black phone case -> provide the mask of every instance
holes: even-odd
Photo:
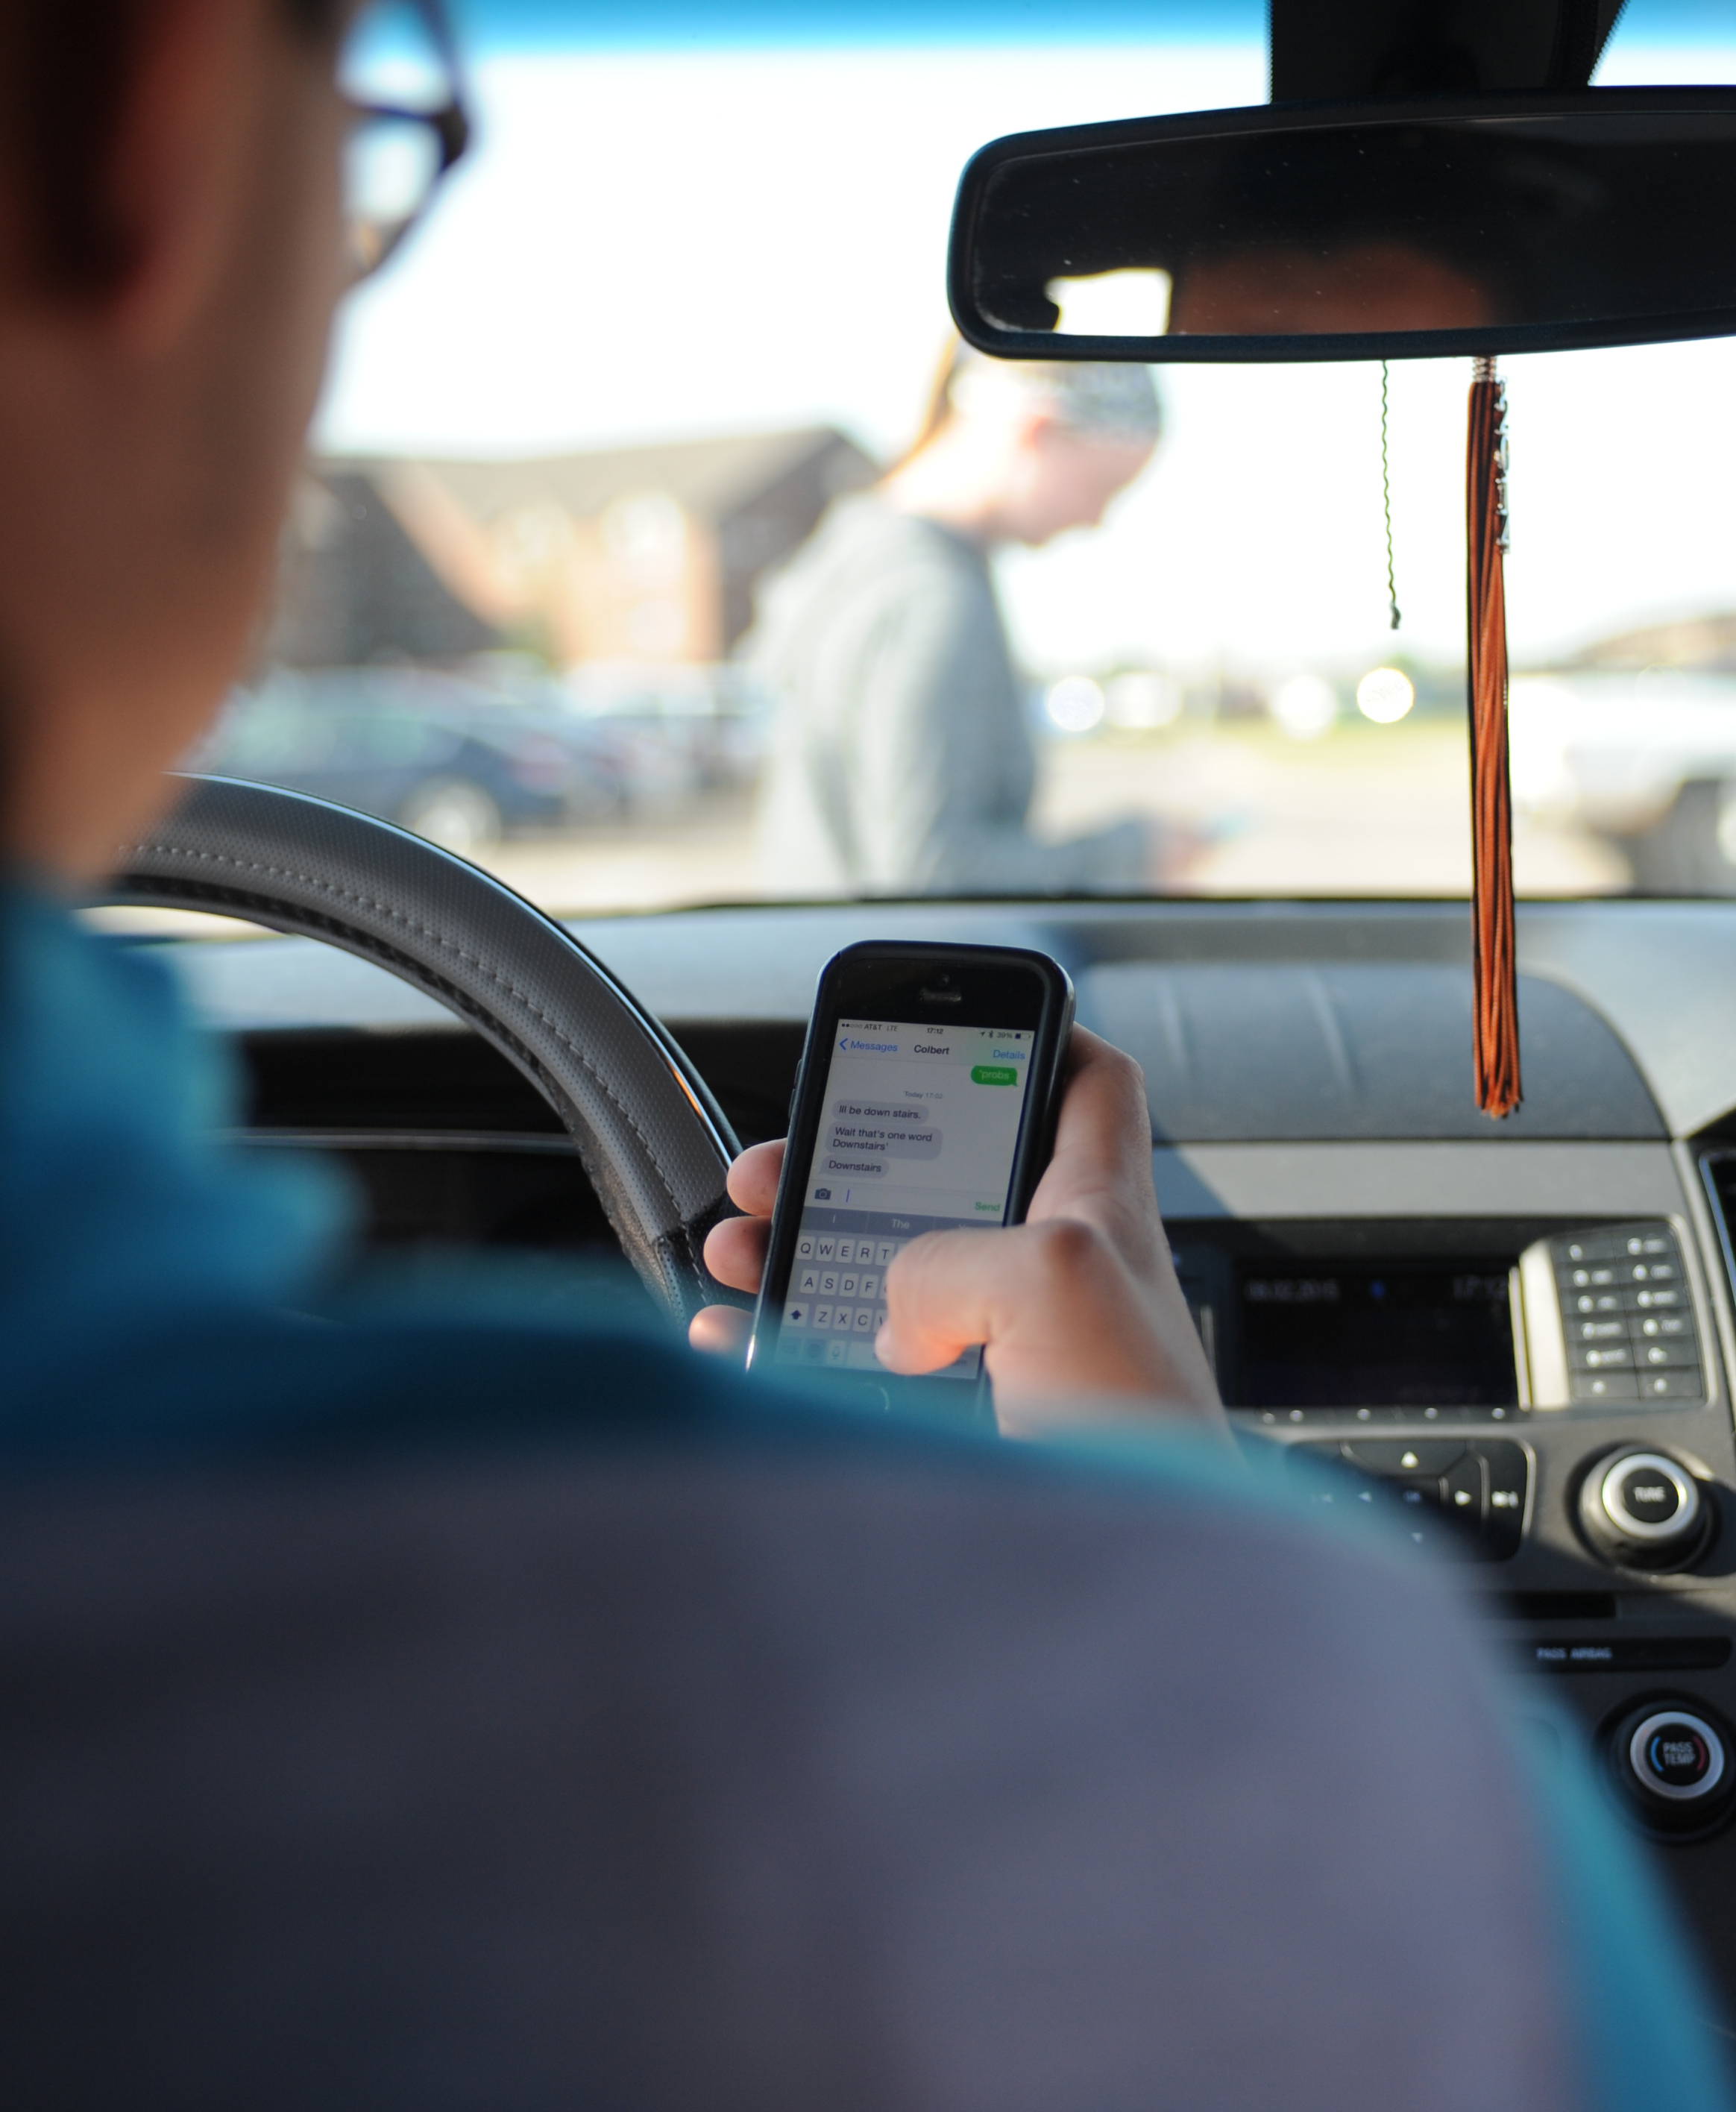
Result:
[[[1071,981],[1061,964],[1035,949],[868,940],[841,950],[822,970],[801,1058],[791,1109],[788,1153],[774,1212],[766,1268],[748,1354],[748,1366],[768,1368],[790,1276],[807,1178],[820,1123],[825,1081],[831,1061],[829,1024],[850,1009],[844,995],[852,971],[908,960],[915,966],[1028,967],[1040,974],[1045,987],[1044,1009],[1038,1026],[1025,1110],[1015,1151],[1007,1224],[1021,1222],[1052,1151],[1066,1053],[1076,1003]],[[923,1381],[854,1373],[843,1384],[879,1398],[869,1404],[890,1406],[905,1389],[923,1390]],[[987,1376],[971,1388],[946,1381],[977,1413],[988,1404]],[[931,1400],[938,1386],[925,1389]]]

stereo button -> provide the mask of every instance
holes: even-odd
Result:
[[[1438,1477],[1464,1455],[1466,1448],[1463,1441],[1445,1440],[1356,1440],[1343,1445],[1344,1457],[1363,1470],[1382,1476],[1424,1475]]]
[[[1581,1487],[1579,1509],[1581,1525],[1592,1545],[1609,1559],[1627,1566],[1679,1568],[1697,1559],[1705,1545],[1711,1522],[1708,1502],[1694,1476],[1684,1463],[1666,1453],[1630,1446],[1620,1449],[1593,1466]]]
[[[1632,1369],[1634,1363],[1634,1352],[1630,1345],[1625,1340],[1618,1345],[1583,1345],[1577,1343],[1570,1345],[1572,1361],[1575,1368],[1593,1371],[1608,1369]]]
[[[1671,1709],[1650,1714],[1634,1729],[1628,1743],[1628,1760],[1641,1787],[1649,1795],[1675,1802],[1693,1801],[1711,1795],[1723,1778],[1727,1764],[1723,1741],[1707,1721],[1684,1710]]]
[[[1705,1398],[1706,1386],[1698,1365],[1689,1368],[1661,1371],[1647,1371],[1639,1374],[1638,1392],[1640,1399],[1691,1400],[1697,1400]]]
[[[1697,1341],[1679,1338],[1673,1340],[1651,1340],[1642,1339],[1637,1346],[1637,1363],[1646,1368],[1697,1366],[1699,1360]]]
[[[1490,1560],[1506,1560],[1517,1553],[1522,1541],[1529,1465],[1523,1446],[1513,1442],[1488,1442],[1479,1447],[1487,1472],[1485,1523],[1483,1539]]]
[[[1618,1475],[1613,1482],[1614,1503],[1630,1519],[1651,1526],[1664,1524],[1675,1517],[1682,1504],[1682,1495],[1673,1477],[1660,1476],[1652,1464],[1633,1465]]]
[[[1576,1340],[1588,1344],[1627,1340],[1628,1322],[1620,1317],[1581,1320],[1575,1323],[1573,1332]]]
[[[1443,1507],[1448,1515],[1476,1524],[1481,1522],[1485,1508],[1484,1461],[1473,1453],[1461,1459],[1446,1476],[1442,1485]]]
[[[1676,1701],[1659,1697],[1638,1705],[1610,1727],[1606,1751],[1616,1782],[1642,1821],[1654,1832],[1683,1839],[1711,1832],[1728,1817],[1734,1786],[1729,1762],[1730,1732],[1698,1699]]]
[[[1570,1390],[1574,1402],[1620,1401],[1634,1403],[1639,1396],[1633,1372],[1593,1373],[1575,1371],[1570,1376]]]

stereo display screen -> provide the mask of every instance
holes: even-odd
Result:
[[[1466,1261],[1271,1266],[1246,1261],[1238,1270],[1235,1307],[1238,1404],[1257,1408],[1503,1406],[1516,1404],[1518,1395],[1507,1263],[1470,1259]]]

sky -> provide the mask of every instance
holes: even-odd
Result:
[[[1127,42],[1129,37],[1161,35],[1166,43],[1258,43],[1266,34],[1267,0],[448,0],[466,49],[498,52],[582,43],[589,50],[663,48],[822,47],[1007,42],[1011,27],[1022,43]],[[1720,0],[1629,0],[1678,20],[1681,11],[1717,6]]]
[[[512,455],[810,423],[836,424],[883,456],[902,444],[948,328],[942,288],[948,221],[959,169],[988,138],[1029,127],[1264,101],[1266,60],[1260,43],[1116,43],[1122,0],[1094,0],[1081,17],[1100,40],[1076,46],[960,44],[911,53],[896,43],[741,49],[541,49],[534,0],[516,0],[516,34],[498,35],[475,66],[480,143],[407,252],[343,316],[319,438],[342,451]],[[1392,494],[1402,632],[1388,632],[1379,454],[1379,368],[1372,365],[1164,369],[1170,438],[1103,530],[1005,560],[1002,576],[1014,632],[1033,671],[1050,675],[1132,659],[1188,667],[1217,663],[1275,678],[1307,668],[1352,671],[1399,651],[1457,660],[1463,644],[1463,410],[1468,362],[1398,362],[1390,370]],[[1736,601],[1736,341],[1508,360],[1513,535],[1507,594],[1515,660],[1535,663],[1625,625]],[[1736,79],[1736,41],[1697,45],[1695,0],[1638,0],[1600,78],[1606,82]],[[1647,16],[1669,43],[1634,39]]]
[[[1009,25],[1026,42],[1128,41],[1129,35],[1161,34],[1167,43],[1257,43],[1266,35],[1269,0],[831,0],[823,7],[811,0],[632,0],[616,11],[607,0],[447,0],[467,48],[538,49],[581,40],[592,48],[687,44],[907,43],[916,35],[930,41],[1007,41]],[[1711,43],[1730,34],[1729,0],[1625,0],[1612,43],[1616,47]]]

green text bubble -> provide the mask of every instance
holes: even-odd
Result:
[[[973,1067],[970,1074],[973,1081],[984,1085],[1002,1086],[1017,1085],[1020,1073],[1011,1066],[995,1065],[979,1065]]]

